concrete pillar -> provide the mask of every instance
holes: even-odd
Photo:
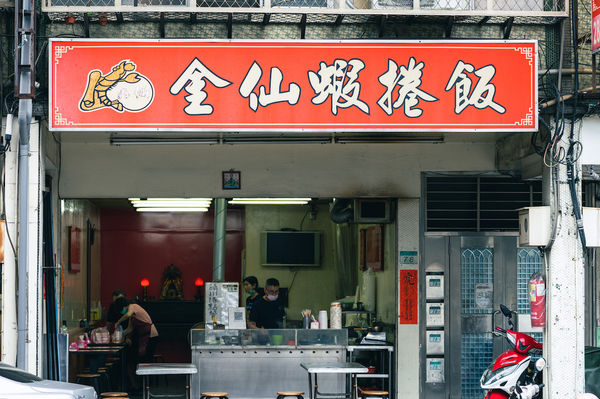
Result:
[[[548,363],[544,378],[546,385],[544,397],[554,399],[574,398],[584,391],[584,302],[585,292],[583,251],[577,228],[567,176],[567,165],[555,165],[558,184],[545,184],[544,187],[550,189],[550,195],[544,196],[551,199],[551,205],[557,220],[555,238],[547,255],[547,290],[546,327],[544,331],[544,356]],[[577,194],[579,205],[581,207],[581,166],[578,161],[575,166],[577,182]],[[570,128],[568,122],[560,145],[567,151]],[[544,173],[545,183],[547,183],[550,173]],[[578,132],[576,128],[574,140],[578,140]],[[557,195],[551,190],[557,190]]]
[[[40,143],[39,139],[40,129],[39,123],[34,120],[30,126],[29,167],[30,176],[27,190],[28,200],[28,224],[27,244],[29,251],[25,270],[29,277],[26,292],[27,308],[23,315],[27,318],[27,325],[24,356],[22,368],[33,374],[41,375],[42,368],[41,345],[43,311],[42,310],[41,255],[41,205],[40,200],[41,180],[44,173],[40,165]],[[19,134],[13,134],[11,148],[6,155],[5,171],[6,229],[10,235],[12,244],[5,235],[5,262],[2,275],[3,292],[2,309],[2,333],[0,337],[2,344],[2,357],[1,361],[13,365],[17,365],[17,327],[16,257],[18,250],[18,191],[18,164]],[[18,132],[15,118],[13,125],[13,133]]]
[[[18,153],[13,146],[5,155],[5,194],[1,201],[5,201],[6,219],[4,235],[4,263],[2,269],[2,277],[1,326],[0,342],[2,350],[1,362],[16,366],[17,352],[17,294],[16,283],[17,279],[16,260],[17,220],[17,176],[18,170],[17,165]],[[18,132],[17,120],[9,119],[12,126],[12,132]],[[18,144],[18,134],[13,136]]]

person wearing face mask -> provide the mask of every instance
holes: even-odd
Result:
[[[132,391],[138,391],[139,389],[135,377],[135,370],[138,363],[148,363],[153,361],[153,357],[156,337],[158,337],[158,332],[149,315],[139,304],[131,303],[125,298],[120,296],[115,302],[122,315],[115,324],[116,327],[128,319],[128,325],[124,332],[128,348],[126,357],[128,365],[128,373]]]
[[[254,276],[247,276],[243,281],[243,285],[244,289],[248,295],[246,299],[246,316],[248,320],[253,304],[259,300],[263,293],[262,289],[258,287],[258,279]]]
[[[279,281],[274,278],[268,278],[265,284],[264,294],[260,299],[253,304],[248,323],[249,328],[255,329],[262,328],[269,329],[282,328],[283,324],[283,318],[285,314],[283,303],[279,297]]]

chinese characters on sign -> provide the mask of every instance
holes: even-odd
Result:
[[[320,105],[329,100],[332,114],[337,116],[338,110],[355,106],[367,115],[370,111],[369,106],[360,99],[361,85],[359,81],[359,73],[366,65],[358,59],[345,60],[337,59],[331,66],[321,62],[318,71],[308,71],[310,85],[315,95],[311,100],[313,104]],[[377,103],[386,114],[392,115],[393,110],[404,106],[404,113],[407,117],[414,118],[421,116],[424,110],[416,107],[421,99],[430,103],[439,99],[419,89],[424,66],[423,62],[418,62],[411,56],[407,67],[398,65],[394,60],[388,59],[388,70],[379,77],[380,84],[385,87],[385,91]],[[496,69],[490,65],[475,70],[473,65],[459,61],[444,90],[449,91],[455,86],[455,113],[459,114],[471,105],[478,109],[489,107],[499,113],[505,113],[505,108],[494,102],[495,86],[491,83]],[[208,94],[203,90],[206,84],[205,79],[218,88],[224,88],[232,83],[214,74],[196,57],[171,86],[170,94],[177,95],[183,89],[190,95],[184,96],[188,104],[183,110],[189,115],[211,115],[214,107],[203,103]],[[281,69],[277,67],[271,67],[269,94],[264,86],[260,86],[258,95],[254,91],[262,76],[262,68],[254,61],[239,87],[239,95],[249,99],[249,106],[255,113],[259,106],[266,107],[277,102],[286,102],[292,106],[298,103],[301,90],[297,83],[290,83],[288,91],[282,92],[281,87],[283,76]],[[475,87],[471,90],[473,81],[466,72],[477,76]],[[393,90],[398,86],[398,97],[393,101]]]
[[[208,282],[205,286],[206,293],[205,308],[205,322],[211,326],[214,319],[219,324],[228,325],[229,311],[230,308],[236,308],[238,305],[239,291],[239,287],[238,283],[217,282]]]
[[[191,41],[180,47],[170,42],[107,42],[114,46],[95,46],[93,52],[79,53],[99,42],[90,40],[54,40],[52,44],[53,65],[52,106],[52,129],[117,129],[121,127],[148,129],[321,129],[401,130],[410,129],[492,130],[497,129],[532,130],[537,127],[536,86],[536,43],[531,41],[518,42],[454,43],[421,42],[418,47],[409,42],[378,43],[328,42],[303,43],[273,42],[213,42]],[[71,99],[77,89],[75,105]],[[84,66],[75,68],[74,61]]]
[[[400,296],[400,307],[399,312],[400,324],[418,324],[418,270],[400,270],[400,286],[399,290]]]
[[[231,82],[224,80],[215,74],[196,58],[194,59],[177,79],[170,88],[170,94],[177,95],[183,88],[188,94],[185,98],[188,104],[184,109],[185,113],[189,115],[209,115],[213,113],[213,106],[209,104],[204,104],[204,100],[208,97],[204,89],[207,81],[216,87],[221,88],[229,86]]]
[[[592,30],[591,34],[592,42],[592,53],[597,53],[600,49],[600,0],[592,0]]]

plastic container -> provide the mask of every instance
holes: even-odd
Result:
[[[330,328],[335,329],[341,329],[342,327],[342,307],[340,302],[333,302],[331,303],[330,312]]]
[[[320,309],[318,318],[320,329],[327,329],[328,327],[328,318],[327,311],[323,310],[321,310]]]

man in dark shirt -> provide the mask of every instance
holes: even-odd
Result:
[[[274,278],[268,278],[265,284],[264,295],[257,301],[253,305],[250,314],[248,325],[251,329],[264,328],[269,329],[282,328],[283,320],[285,313],[283,303],[279,297],[279,281]]]

